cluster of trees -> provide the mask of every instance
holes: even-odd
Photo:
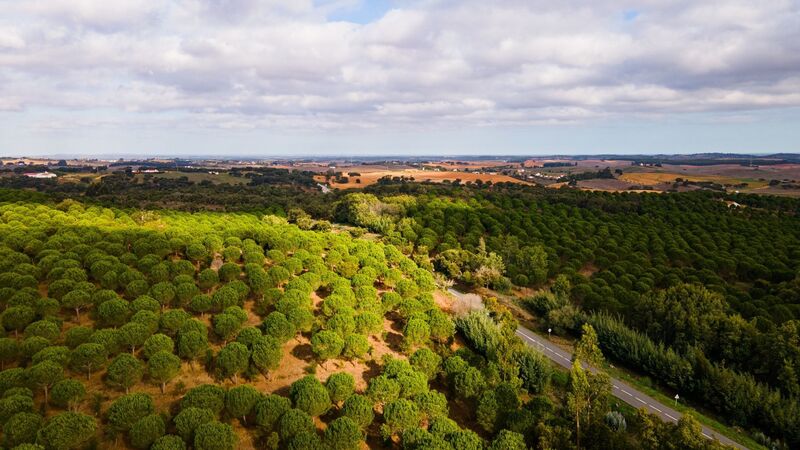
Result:
[[[403,348],[410,352],[449,343],[456,329],[450,318],[434,305],[434,277],[391,245],[353,239],[345,233],[305,232],[277,217],[252,214],[191,214],[169,210],[132,212],[85,205],[69,199],[55,205],[38,196],[39,204],[28,201],[34,194],[5,192],[0,210],[0,365],[0,394],[9,396],[0,410],[21,432],[18,442],[40,442],[48,448],[73,448],[95,439],[96,421],[87,424],[81,414],[89,401],[84,380],[104,383],[109,397],[121,396],[100,417],[106,438],[110,429],[123,434],[135,448],[235,448],[235,437],[226,421],[235,417],[248,426],[259,422],[254,409],[264,395],[239,384],[240,379],[268,378],[280,365],[286,343],[302,334],[309,338],[320,362],[336,359],[354,361],[370,357],[370,337],[380,339],[387,314],[399,320],[405,336]],[[179,424],[153,409],[151,397],[138,391],[148,382],[169,399],[172,382],[178,393],[184,383],[174,381],[201,368],[223,383],[229,380],[235,387],[223,392],[226,412],[212,408],[214,420],[188,437],[167,435]],[[331,423],[321,442],[361,442],[367,423],[354,428],[352,420],[344,417]],[[303,394],[311,388],[298,386],[291,395],[298,410],[284,420],[299,430],[312,421],[299,414],[325,413]],[[348,381],[337,375],[327,382],[332,405],[364,415],[359,399],[348,403]],[[33,417],[35,396],[41,396],[41,407],[66,410],[48,421]],[[296,432],[275,430],[281,445],[288,446]],[[78,439],[75,443],[51,445],[47,439]],[[311,437],[306,436],[292,448],[309,448]],[[76,433],[57,431],[70,426]],[[200,392],[215,390],[211,384]],[[18,427],[23,420],[31,426]]]
[[[546,293],[527,300],[527,305],[537,313],[547,317],[548,325],[556,330],[578,334],[580,329],[588,324],[596,331],[599,347],[614,360],[648,374],[664,385],[716,412],[733,425],[762,431],[793,447],[800,443],[800,409],[797,394],[776,389],[756,380],[753,375],[733,369],[724,359],[718,362],[711,360],[706,352],[713,352],[714,339],[706,335],[720,333],[732,351],[748,343],[736,339],[724,325],[726,320],[736,321],[738,317],[715,316],[714,305],[721,302],[720,297],[697,285],[681,285],[655,295],[642,305],[640,323],[649,323],[655,339],[626,325],[622,319],[605,313],[587,313],[568,303],[563,292],[559,295]],[[776,340],[770,350],[780,356],[797,350],[792,343]],[[785,365],[779,380],[792,386],[797,382],[792,365],[784,359]],[[789,338],[796,339],[796,331],[790,331]],[[752,355],[754,361],[767,353]],[[757,341],[767,338],[761,335]],[[687,315],[686,309],[694,312]]]

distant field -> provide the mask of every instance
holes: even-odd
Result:
[[[718,183],[724,185],[736,185],[745,183],[749,186],[743,189],[756,189],[764,187],[768,185],[768,181],[751,178],[739,178],[727,176],[715,175],[702,175],[686,173],[662,172],[636,172],[632,173],[625,173],[620,176],[620,180],[626,181],[634,184],[647,185],[652,185],[672,183],[678,178],[685,180],[696,182],[709,182]]]
[[[364,187],[375,183],[381,178],[385,176],[413,178],[416,182],[423,182],[428,181],[433,182],[454,181],[459,178],[463,183],[468,181],[475,182],[479,180],[486,182],[490,181],[494,183],[503,182],[510,182],[524,184],[532,184],[527,182],[504,175],[479,174],[475,173],[447,171],[440,171],[440,172],[416,169],[407,169],[394,171],[386,170],[367,172],[361,172],[360,176],[349,177],[348,183],[330,183],[332,187],[342,189]],[[325,182],[325,176],[316,176],[315,179],[320,182]],[[355,181],[360,179],[360,184]]]

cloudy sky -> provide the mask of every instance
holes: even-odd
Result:
[[[738,152],[800,152],[800,0],[592,0],[373,0],[0,0],[0,154],[153,155],[277,155],[630,153],[727,151]]]

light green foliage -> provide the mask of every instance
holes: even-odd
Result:
[[[355,380],[351,374],[344,372],[331,374],[326,382],[325,386],[328,391],[331,401],[337,404],[339,404],[345,401],[352,395],[355,390]]]
[[[224,378],[233,378],[236,384],[238,381],[238,375],[248,369],[250,356],[250,352],[244,344],[234,342],[227,345],[221,349],[217,356],[216,365],[219,375]]]
[[[344,349],[344,341],[338,333],[328,330],[323,330],[314,334],[311,340],[313,352],[322,360],[332,359],[338,357]]]
[[[342,409],[343,415],[350,418],[363,429],[367,427],[374,420],[373,403],[365,395],[355,394],[349,397],[344,403]]]
[[[430,379],[434,379],[439,371],[442,361],[441,357],[428,348],[420,348],[411,355],[409,361],[414,369],[423,373]]]
[[[403,431],[419,425],[420,419],[420,413],[416,404],[409,400],[405,399],[399,399],[388,403],[384,407],[384,416],[385,424],[388,428],[391,434]]]
[[[351,360],[364,358],[371,350],[371,346],[366,336],[358,334],[349,334],[344,340],[344,347],[341,355]]]
[[[313,433],[315,429],[312,417],[302,410],[296,409],[290,409],[281,416],[278,427],[280,437],[283,442],[288,441],[302,433]]]

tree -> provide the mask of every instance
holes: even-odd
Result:
[[[501,430],[489,447],[490,450],[526,450],[527,448],[523,435],[518,433],[507,430]]]
[[[211,384],[206,384],[190,389],[181,401],[181,408],[184,409],[191,407],[201,408],[210,410],[216,415],[220,413],[224,407],[225,391],[222,387]]]
[[[238,375],[248,369],[250,353],[246,346],[240,343],[234,342],[227,345],[221,349],[217,356],[216,365],[220,375],[225,378],[231,377],[234,379],[234,383],[238,383]]]
[[[603,359],[602,353],[599,347],[597,334],[592,326],[587,323],[582,326],[582,334],[579,341],[575,347],[575,351],[573,356],[573,360],[582,360],[599,367],[602,363]]]
[[[156,414],[151,414],[140,419],[132,426],[129,433],[131,444],[134,448],[143,449],[149,449],[154,442],[165,434],[166,430],[164,421],[160,415]]]
[[[75,412],[86,395],[86,389],[82,383],[73,379],[63,379],[54,384],[51,390],[50,403],[58,407],[68,409]]]
[[[255,414],[255,422],[264,432],[274,431],[276,425],[283,414],[291,409],[291,403],[289,399],[275,394],[271,394],[259,399],[254,406]]]
[[[402,432],[406,430],[419,425],[420,419],[420,414],[417,406],[412,401],[405,399],[397,399],[385,405],[384,410],[385,430],[388,431],[388,435],[392,435],[398,432]]]
[[[226,314],[225,313],[214,316],[214,332],[226,343],[239,332],[242,322],[239,318],[231,314]]]
[[[423,347],[414,352],[410,357],[409,361],[414,369],[427,375],[428,379],[431,380],[435,378],[439,371],[442,360],[440,356],[427,348]]]
[[[423,344],[430,338],[430,328],[427,322],[423,319],[416,317],[411,317],[406,324],[403,331],[405,339],[405,345],[409,348]]]
[[[208,422],[197,427],[195,431],[194,446],[195,450],[235,450],[238,439],[233,429],[230,425],[217,422]]]
[[[141,381],[144,373],[144,366],[142,362],[130,354],[126,353],[122,353],[114,358],[109,365],[106,372],[106,376],[105,380],[108,385],[112,387],[124,389],[127,395],[131,387]]]
[[[447,417],[449,413],[449,407],[445,395],[435,390],[428,390],[426,391],[415,395],[413,399],[421,414],[430,421],[440,417]]]
[[[178,337],[178,354],[183,358],[187,360],[192,368],[194,367],[194,362],[204,356],[208,348],[208,340],[206,336],[196,331],[191,331],[187,332],[181,332]]]
[[[338,357],[341,353],[344,347],[344,340],[338,333],[328,330],[323,330],[314,334],[311,340],[312,346],[312,350],[321,360],[326,360]]]
[[[26,306],[13,306],[6,309],[2,316],[2,324],[5,329],[14,331],[14,336],[18,337],[18,332],[23,330],[35,319],[36,314],[34,309]]]
[[[147,368],[148,374],[151,380],[160,385],[161,393],[165,393],[166,384],[171,380],[177,376],[180,371],[181,366],[181,362],[180,358],[172,353],[165,351],[160,351],[152,355],[147,364]]]
[[[399,397],[400,391],[400,386],[396,380],[389,378],[384,374],[379,376],[372,378],[369,383],[367,391],[367,395],[373,402],[381,404],[393,401]]]
[[[455,375],[454,380],[454,387],[457,393],[463,398],[467,399],[476,397],[485,388],[485,379],[479,370],[470,366],[465,370]]]
[[[142,347],[142,356],[148,360],[157,353],[162,352],[172,353],[174,350],[174,341],[169,336],[159,333],[151,336],[146,339]]]
[[[16,339],[6,338],[0,338],[0,371],[5,370],[5,365],[16,360],[18,356],[19,348],[18,342]]]
[[[261,395],[256,389],[248,385],[232,387],[226,394],[225,399],[225,406],[230,416],[240,418],[243,424],[247,423],[246,417],[250,414]]]
[[[49,390],[55,383],[62,379],[64,375],[62,366],[56,362],[50,361],[43,361],[31,367],[26,370],[26,378],[28,378],[29,382],[38,389],[42,389],[44,393],[44,405],[49,404]]]
[[[276,311],[268,315],[262,324],[262,328],[265,334],[274,337],[282,342],[286,342],[296,334],[296,330],[293,324],[287,319],[285,315]]]
[[[186,450],[186,444],[183,439],[178,436],[172,435],[166,435],[157,439],[150,448],[150,450]]]
[[[290,397],[295,407],[307,413],[312,416],[319,416],[327,412],[331,405],[331,399],[329,394],[325,387],[312,375],[308,375],[292,383],[290,390]]]
[[[76,322],[80,322],[80,311],[84,308],[90,306],[92,303],[90,294],[81,290],[74,290],[64,295],[61,299],[61,303],[62,307],[74,310],[76,317]]]
[[[325,385],[331,401],[336,404],[340,404],[348,399],[353,393],[355,389],[355,380],[351,374],[344,372],[338,372],[330,375]]]
[[[175,288],[173,284],[169,282],[160,282],[153,285],[150,289],[150,296],[157,300],[161,304],[162,310],[168,307],[176,296],[176,292]]]
[[[143,345],[150,335],[150,333],[146,326],[140,323],[130,322],[119,328],[118,335],[119,343],[122,345],[130,348],[131,354],[135,353],[136,348]]]
[[[142,393],[125,394],[113,402],[109,408],[107,414],[107,418],[110,425],[116,430],[126,432],[137,422],[144,417],[154,413],[154,404],[152,399],[148,394]]]
[[[219,283],[219,277],[216,271],[212,269],[208,268],[201,271],[198,276],[198,283],[201,289],[207,290],[213,287]]]
[[[279,421],[279,435],[282,441],[286,442],[298,435],[305,432],[313,433],[315,429],[312,417],[305,412],[301,410],[293,408],[285,412],[281,417]]]
[[[52,321],[50,320],[41,320],[30,323],[24,330],[24,337],[27,338],[35,336],[43,337],[49,341],[55,341],[60,335],[60,326]]]
[[[344,348],[342,354],[345,358],[352,360],[363,358],[370,351],[371,347],[366,337],[366,336],[358,334],[349,334],[344,340]]]
[[[9,418],[18,413],[25,412],[33,412],[34,404],[31,391],[26,389],[27,392],[20,392],[18,388],[16,393],[11,390],[6,392],[5,396],[0,401],[0,424],[4,424]]]
[[[355,394],[350,396],[346,399],[342,408],[343,415],[350,418],[363,429],[367,428],[371,424],[374,419],[373,404],[367,397],[359,394]]]
[[[4,448],[12,448],[23,444],[35,442],[37,433],[42,423],[42,417],[35,413],[24,412],[13,415],[6,423],[3,428]]]
[[[196,313],[200,313],[201,317],[204,317],[205,313],[211,309],[212,305],[212,300],[211,296],[205,294],[201,294],[193,297],[189,304],[189,308]]]
[[[182,437],[184,441],[193,442],[196,428],[203,424],[211,422],[215,420],[215,414],[210,410],[205,408],[187,407],[181,410],[173,419],[175,426],[176,432]]]
[[[580,449],[581,424],[587,425],[591,424],[592,418],[597,418],[607,411],[607,398],[611,391],[609,377],[602,372],[595,375],[584,371],[579,360],[575,359],[570,372],[567,396],[567,408],[575,423],[576,435],[576,444]]]
[[[87,379],[91,379],[91,372],[101,367],[107,361],[107,353],[106,348],[102,345],[94,343],[86,343],[78,346],[72,353],[70,361],[70,366],[73,370],[85,372],[87,375]]]
[[[97,425],[95,419],[86,415],[73,412],[65,412],[51,418],[47,422],[39,431],[37,437],[37,443],[42,445],[47,449],[54,449],[65,450],[69,449],[80,448],[88,441],[94,437]]]
[[[429,315],[428,322],[430,330],[430,337],[435,341],[441,343],[446,343],[451,339],[455,332],[455,325],[448,315],[439,309],[433,309],[427,314]]]
[[[130,306],[128,302],[119,298],[115,298],[104,302],[97,306],[96,310],[97,316],[102,324],[109,327],[118,327],[126,323],[131,313]]]
[[[275,338],[271,336],[262,336],[253,344],[251,356],[254,366],[268,379],[269,372],[278,368],[280,364],[283,354],[281,343]]]
[[[336,419],[331,422],[325,430],[324,435],[324,442],[327,448],[335,450],[345,450],[358,449],[362,440],[362,432],[357,423],[348,417],[344,416]]]

